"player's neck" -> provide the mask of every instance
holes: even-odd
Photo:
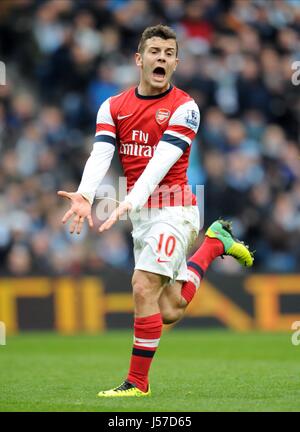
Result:
[[[167,91],[170,87],[170,83],[168,83],[162,88],[158,88],[160,89],[151,86],[150,84],[144,82],[140,82],[140,83],[138,86],[138,91],[139,95],[144,96],[155,96],[163,93]]]

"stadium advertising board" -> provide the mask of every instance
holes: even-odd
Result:
[[[110,274],[97,277],[93,276],[79,278],[65,277],[0,278],[0,320],[5,324],[8,335],[23,330],[54,330],[70,334],[78,332],[98,333],[111,328],[131,328],[133,307],[130,286],[130,275],[112,270]],[[201,288],[187,310],[185,318],[177,324],[177,327],[223,327],[238,331],[246,331],[256,329],[268,331],[290,330],[292,323],[300,319],[300,275],[273,275],[227,276],[210,273],[209,277],[202,284]]]

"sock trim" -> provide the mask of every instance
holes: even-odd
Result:
[[[155,350],[151,351],[149,350],[145,350],[141,349],[133,348],[132,353],[132,355],[139,356],[139,357],[143,357],[152,358],[154,355],[155,354]]]
[[[153,339],[145,339],[138,337],[134,336],[134,345],[138,345],[138,346],[150,348],[154,348],[158,347],[160,339],[161,338]]]
[[[197,291],[199,287],[200,286],[201,280],[199,276],[193,271],[189,269],[188,270],[188,281],[194,284]]]
[[[199,265],[192,261],[188,261],[187,264],[188,269],[189,267],[192,268],[197,271],[198,274],[201,279],[204,277],[204,271]]]
[[[134,319],[136,324],[143,324],[147,323],[147,325],[150,321],[152,323],[154,322],[161,321],[161,314],[159,311],[159,313],[143,317],[135,317]]]

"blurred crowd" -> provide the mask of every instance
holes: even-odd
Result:
[[[201,112],[201,126],[191,152],[189,179],[191,185],[204,184],[204,224],[204,228],[221,215],[233,219],[235,232],[256,250],[255,272],[292,272],[300,270],[300,86],[292,83],[292,63],[300,60],[300,0],[78,0],[3,0],[0,4],[0,60],[6,64],[6,85],[0,85],[0,246],[1,274],[21,276],[35,274],[96,273],[110,266],[132,271],[133,260],[130,222],[120,223],[106,234],[98,235],[96,231],[100,223],[94,214],[95,228],[92,234],[86,226],[81,235],[71,236],[60,220],[69,204],[55,194],[57,190],[75,191],[79,184],[83,168],[92,146],[98,107],[107,98],[137,83],[139,76],[133,59],[140,36],[146,26],[164,23],[174,28],[178,35],[180,63],[172,82],[195,97]],[[239,268],[231,258],[214,262],[214,270],[221,272],[239,272]],[[104,182],[115,185],[121,172],[116,156]]]

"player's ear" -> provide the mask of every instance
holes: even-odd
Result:
[[[179,60],[180,59],[176,58],[176,63],[175,64],[174,71],[175,71],[179,62]]]
[[[135,56],[136,65],[139,67],[143,66],[142,65],[142,57],[141,53],[136,53]]]

